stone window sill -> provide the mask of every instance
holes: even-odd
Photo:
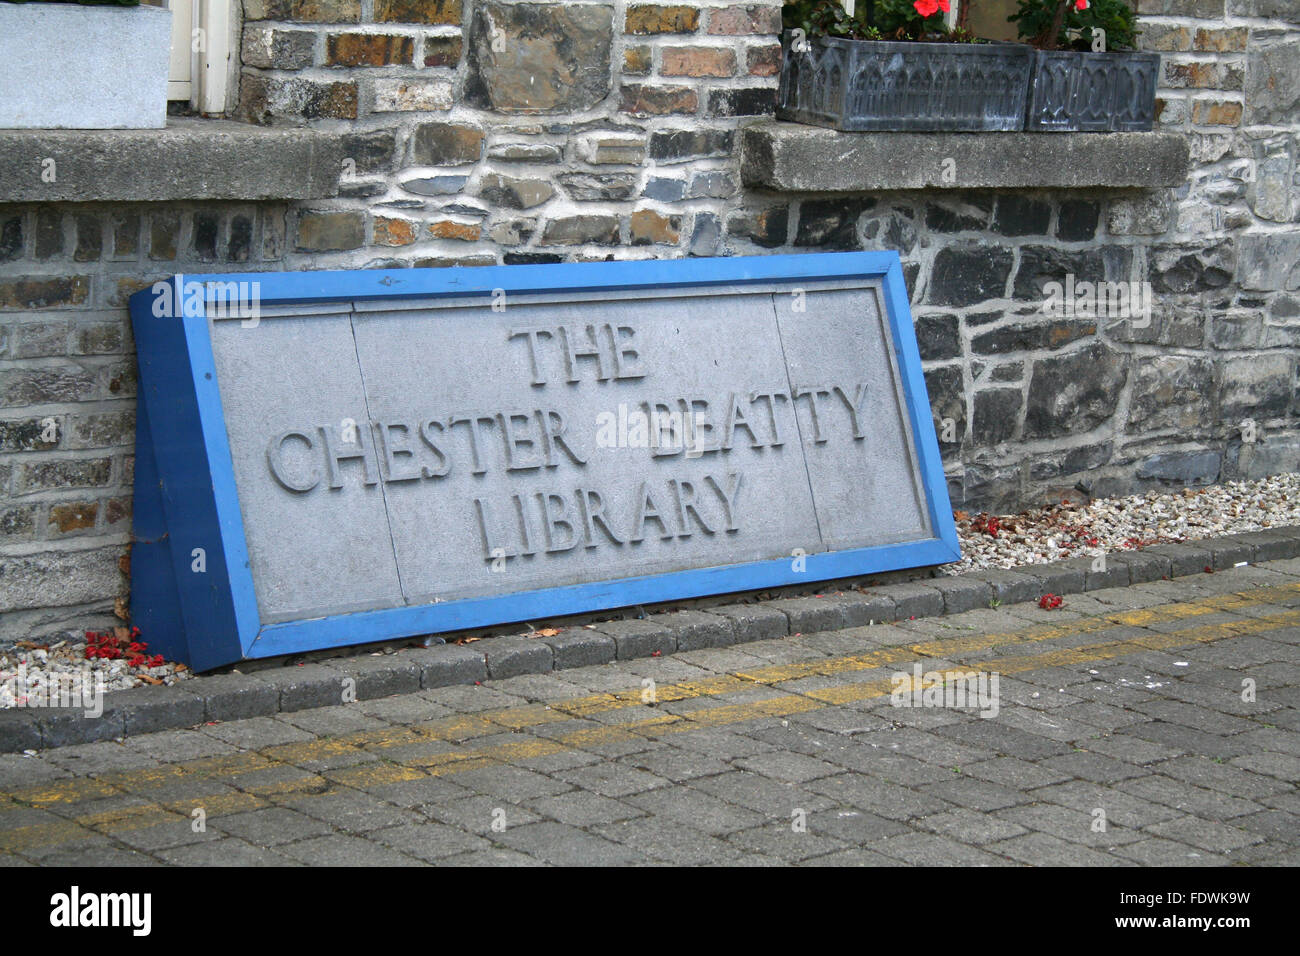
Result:
[[[221,200],[291,200],[337,196],[342,151],[337,136],[312,130],[257,127],[232,121],[171,117],[164,129],[110,130],[0,130],[0,202],[87,202]]]
[[[780,121],[766,121],[745,127],[741,142],[741,170],[746,186],[786,192],[849,192],[911,190],[1005,188],[1155,188],[1181,185],[1187,176],[1189,156],[1186,138],[1180,134],[1152,132],[1108,133],[854,133]]]

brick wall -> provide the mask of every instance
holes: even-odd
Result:
[[[338,199],[303,203],[0,206],[0,639],[107,623],[128,585],[120,565],[129,539],[134,378],[125,295],[170,272],[465,265],[852,249],[896,249],[903,255],[935,415],[956,506],[1008,509],[1054,497],[1175,487],[1300,468],[1300,188],[1296,161],[1300,106],[1300,0],[1141,0],[1143,45],[1164,55],[1159,128],[1188,136],[1194,169],[1183,187],[1155,192],[960,192],[819,196],[755,192],[740,186],[736,129],[773,110],[780,3],[522,3],[445,0],[245,0],[238,120],[337,131],[346,154]],[[1042,315],[1043,284],[1071,274],[1085,280],[1148,281],[1156,296],[1151,325]],[[1259,442],[1243,444],[1239,422],[1256,420]]]

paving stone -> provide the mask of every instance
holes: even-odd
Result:
[[[873,849],[911,865],[922,866],[975,866],[1006,865],[1003,858],[962,844],[941,835],[914,832],[884,839],[873,845]]]
[[[1180,812],[1172,808],[1140,798],[1113,788],[1078,780],[1037,788],[1028,794],[1036,801],[1055,804],[1091,814],[1097,807],[1105,810],[1107,822],[1131,829],[1140,829],[1150,824],[1175,818]]]
[[[567,825],[586,828],[603,823],[611,823],[643,815],[641,811],[617,800],[581,790],[573,790],[568,792],[527,801],[527,806],[540,814]]]
[[[1069,774],[1046,767],[1042,764],[1004,756],[965,765],[962,769],[963,773],[979,779],[984,779],[1008,787],[1027,790],[1069,780]]]
[[[178,730],[154,733],[124,740],[124,747],[147,755],[161,762],[178,762],[236,752],[236,747],[198,731]]]
[[[1229,762],[1234,766],[1241,767],[1252,772],[1277,778],[1279,780],[1295,783],[1300,782],[1300,755],[1268,752],[1260,752],[1235,758]]]
[[[853,848],[818,857],[803,861],[799,865],[806,866],[831,867],[899,866],[899,861],[870,851],[858,848]]]
[[[608,839],[626,846],[644,856],[682,866],[695,866],[733,861],[742,855],[742,849],[676,820],[650,816],[592,827],[593,831]]]
[[[293,797],[280,801],[285,805],[328,824],[337,830],[355,834],[360,834],[390,826],[419,822],[419,818],[411,812],[394,807],[367,795],[359,793],[341,792]]]
[[[340,673],[345,678],[351,678],[355,683],[354,689],[356,701],[387,697],[391,695],[413,693],[421,689],[422,666],[403,654],[382,654],[329,660],[329,666]]]
[[[1261,806],[1257,803],[1188,784],[1169,777],[1156,775],[1119,782],[1114,788],[1140,798],[1158,803],[1180,811],[1203,815],[1216,820],[1225,820],[1260,811]]]
[[[998,754],[1016,757],[1033,761],[1066,752],[1069,748],[1065,745],[1034,733],[1003,726],[995,726],[1000,721],[988,720],[978,720],[972,723],[955,724],[937,728],[934,733],[957,740],[962,743]]]
[[[71,771],[83,776],[102,775],[109,772],[159,766],[161,762],[140,748],[127,748],[122,741],[106,741],[58,748],[46,752],[38,759],[23,757],[9,757],[15,764],[14,769],[20,773],[13,785],[24,787],[58,776],[68,776],[59,772],[55,768]]]
[[[409,659],[421,668],[421,685],[424,689],[471,683],[488,679],[488,674],[485,657],[482,651],[473,649],[482,646],[480,642],[470,646],[442,645],[407,652]]]
[[[861,627],[896,620],[898,612],[893,600],[889,595],[878,589],[868,589],[859,591],[847,591],[836,595],[836,602],[843,608],[849,627]]]
[[[383,728],[389,726],[386,722],[364,714],[354,705],[339,705],[293,712],[277,719],[306,731],[315,736],[340,736],[361,731]]]
[[[100,717],[87,717],[81,710],[49,709],[38,712],[37,721],[40,732],[41,746],[48,748],[116,739],[125,736],[125,719],[123,713],[114,713],[106,709]]]
[[[943,782],[924,785],[921,789],[925,792],[958,806],[986,812],[1006,808],[1026,801],[1030,799],[1021,792],[993,783],[963,776]]]
[[[1142,866],[1222,866],[1230,863],[1230,859],[1190,847],[1184,844],[1159,838],[1151,838],[1115,848],[1114,854],[1133,860]]]
[[[391,827],[375,831],[368,835],[368,839],[408,856],[435,863],[463,853],[479,852],[491,849],[491,843],[482,837],[471,835],[453,826],[441,823],[427,822]]]
[[[1004,855],[1020,862],[1036,866],[1075,866],[1090,867],[1134,865],[1131,861],[1066,841],[1046,833],[1037,832],[988,845],[986,849],[993,853]]]
[[[550,647],[539,638],[517,637],[494,637],[481,642],[486,660],[488,676],[493,679],[503,679],[523,674],[548,673],[552,670],[554,656]]]
[[[1215,853],[1223,853],[1261,842],[1263,837],[1240,828],[1190,815],[1185,815],[1173,820],[1152,825],[1147,828],[1148,833],[1200,848]]]
[[[987,608],[994,595],[992,587],[987,581],[978,580],[964,576],[946,576],[940,575],[930,580],[927,585],[939,591],[943,596],[945,614],[952,615],[971,610]]]
[[[754,641],[781,638],[787,635],[789,624],[787,616],[778,609],[765,604],[737,604],[711,608],[709,613],[729,618],[733,621],[738,639],[744,641]]]
[[[1157,554],[1169,560],[1171,577],[1189,576],[1203,573],[1205,567],[1211,565],[1212,555],[1208,548],[1201,547],[1194,543],[1172,543],[1149,546],[1142,553]]]
[[[256,674],[257,678],[274,687],[279,692],[279,708],[281,712],[340,704],[343,698],[342,676],[332,668],[319,664],[305,664],[298,666],[276,667],[259,670]]]
[[[990,600],[995,600],[1002,605],[1037,600],[1044,592],[1038,578],[1027,572],[996,569],[970,572],[967,577],[971,579],[986,582],[994,593]]]
[[[617,647],[613,638],[596,630],[590,630],[583,628],[567,628],[555,636],[542,638],[553,650],[555,670],[605,664],[615,659]]]
[[[713,836],[717,836],[761,825],[766,819],[765,815],[725,802],[710,794],[687,787],[653,789],[625,797],[624,801],[637,807],[648,814],[671,820]]]
[[[1300,843],[1300,815],[1278,810],[1271,810],[1234,818],[1231,825],[1260,835],[1271,841],[1294,845]]]
[[[738,759],[734,762],[734,766],[742,770],[754,772],[763,776],[790,783],[800,783],[841,772],[841,768],[832,763],[802,754],[792,752],[772,751]]]
[[[701,778],[690,781],[687,786],[711,795],[730,804],[749,809],[766,816],[770,819],[787,820],[797,807],[808,812],[828,808],[833,802],[824,796],[782,781],[771,779],[756,773],[735,770],[713,777]]]
[[[662,615],[650,620],[629,620],[606,622],[597,625],[597,629],[615,640],[618,660],[647,657],[657,654],[670,654],[677,649],[676,633],[662,621]]]
[[[883,594],[892,600],[895,606],[895,620],[904,620],[942,615],[945,609],[943,592],[927,585],[917,584],[892,584],[875,589],[876,593]]]
[[[926,817],[915,822],[916,826],[947,836],[960,843],[983,844],[1008,839],[1030,831],[1016,823],[999,818],[989,813],[978,812],[963,806],[952,810]]]
[[[764,606],[782,613],[788,620],[788,634],[804,634],[843,630],[850,626],[846,604],[812,597],[782,599],[766,602]]]
[[[1048,758],[1042,761],[1040,766],[1070,774],[1071,776],[1096,783],[1108,784],[1124,779],[1141,775],[1143,771],[1130,764],[1099,754],[1075,751],[1071,753]]]
[[[273,715],[279,711],[279,689],[274,685],[250,675],[233,673],[202,678],[201,694],[205,705],[204,721],[234,721],[247,718]]]
[[[332,829],[325,823],[298,811],[282,807],[271,807],[250,812],[214,817],[209,822],[213,828],[257,846],[276,846],[330,833]]]
[[[1137,584],[1158,581],[1172,577],[1172,561],[1169,557],[1158,552],[1136,551],[1126,552],[1108,555],[1108,559],[1125,564],[1128,569],[1130,584]]]
[[[725,839],[748,854],[756,853],[775,857],[783,861],[793,863],[849,848],[844,841],[814,832],[810,829],[794,830],[793,819],[779,824],[771,824],[730,834]]]
[[[844,806],[862,810],[895,820],[906,820],[945,811],[953,806],[947,801],[858,773],[848,773],[833,777],[812,781],[806,785],[808,789],[826,796]]]
[[[1230,569],[1243,562],[1250,563],[1254,558],[1254,547],[1247,543],[1237,543],[1232,537],[1227,538],[1207,539],[1198,543],[1210,551],[1211,555],[1210,565],[1216,571]]]
[[[203,733],[230,744],[241,750],[258,750],[264,747],[313,740],[312,735],[283,721],[267,717],[256,717],[247,719],[215,724],[202,728]]]
[[[344,867],[367,866],[399,866],[406,867],[420,865],[420,861],[375,842],[361,837],[341,834],[332,834],[282,846],[279,850],[286,856],[311,866]]]
[[[1200,787],[1249,799],[1255,799],[1289,789],[1289,783],[1229,765],[1221,764],[1200,756],[1189,755],[1172,759],[1161,764],[1156,768],[1160,773]]]
[[[439,801],[423,806],[421,811],[435,820],[455,826],[469,833],[495,840],[494,826],[520,826],[540,821],[541,817],[532,811],[504,800],[499,797],[475,795],[461,799]]]

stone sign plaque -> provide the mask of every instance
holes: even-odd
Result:
[[[142,378],[132,610],[154,648],[201,668],[251,657],[946,562],[959,556],[897,256],[891,253],[840,254],[436,270],[179,277],[132,299]]]

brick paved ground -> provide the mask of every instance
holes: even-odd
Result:
[[[649,864],[959,864],[1197,865],[1300,862],[1300,558],[1075,596],[1055,612],[1024,603],[911,622],[814,634],[440,689],[370,701],[0,758],[0,864]],[[976,708],[894,706],[890,678],[916,662],[929,672],[959,668],[999,675],[997,716],[981,717]]]

